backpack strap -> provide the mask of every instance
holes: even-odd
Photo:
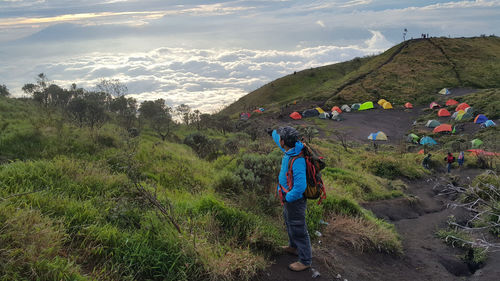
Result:
[[[286,174],[288,189],[278,183],[280,190],[278,191],[280,199],[281,204],[283,205],[284,200],[283,199],[283,193],[286,195],[292,189],[293,185],[293,164],[295,160],[302,157],[303,159],[303,155],[302,150],[299,154],[291,158],[288,163],[288,169]]]

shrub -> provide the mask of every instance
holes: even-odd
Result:
[[[184,140],[184,144],[189,146],[197,153],[199,157],[210,160],[213,160],[217,158],[219,152],[219,148],[220,144],[217,140],[209,138],[203,134],[197,132],[187,136]]]

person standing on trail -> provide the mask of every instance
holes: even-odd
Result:
[[[459,168],[462,168],[462,166],[465,160],[464,152],[462,151],[461,151],[458,157],[458,162]]]
[[[430,153],[423,159],[422,164],[422,165],[425,169],[429,170],[430,168],[430,159],[432,155]]]
[[[268,133],[271,135],[278,146],[284,153],[282,160],[277,191],[282,202],[283,206],[283,214],[289,240],[288,246],[281,246],[285,252],[298,256],[299,260],[289,265],[289,269],[293,271],[302,271],[311,267],[312,259],[312,254],[310,238],[307,228],[305,216],[306,214],[306,199],[303,194],[307,186],[306,173],[306,163],[304,158],[300,156],[294,160],[291,168],[293,181],[288,182],[287,178],[287,174],[289,170],[289,161],[294,157],[300,154],[304,145],[299,140],[299,134],[297,130],[292,127],[281,127],[277,130],[268,129]]]
[[[446,157],[444,159],[447,163],[447,172],[450,173],[451,171],[451,166],[454,161],[455,161],[455,156],[454,158],[451,152],[448,152]]]

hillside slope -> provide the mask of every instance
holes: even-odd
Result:
[[[409,101],[416,103],[427,103],[438,90],[444,87],[500,88],[500,37],[476,37],[474,38],[440,38],[418,39],[403,42],[376,56],[361,58],[356,58],[350,61],[301,71],[278,79],[267,84],[243,97],[223,110],[222,114],[232,114],[258,107],[263,107],[276,110],[282,105],[296,101],[312,101],[320,105],[324,104],[328,107],[340,103],[349,103],[370,100],[375,101],[382,98],[398,103]]]

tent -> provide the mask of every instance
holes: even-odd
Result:
[[[451,116],[451,114],[448,110],[443,108],[444,109],[440,109],[438,112],[438,116],[441,117]]]
[[[292,119],[297,120],[302,119],[302,115],[301,117],[300,113],[296,112],[294,112],[289,115]]]
[[[319,114],[325,112],[324,110],[319,107],[314,108],[317,110]]]
[[[326,112],[322,112],[324,113],[320,113],[319,116],[320,119],[328,119],[330,118],[330,114]]]
[[[486,122],[488,119],[485,115],[481,114],[480,114],[476,116],[474,120],[474,123],[479,124]]]
[[[424,149],[420,149],[422,150],[419,150],[417,154],[424,154]]]
[[[452,119],[455,119],[459,113],[460,112],[454,112],[451,116]]]
[[[244,112],[240,114],[240,120],[248,120],[250,118],[251,114],[246,112]]]
[[[418,143],[419,139],[419,138],[416,134],[410,133],[407,137],[407,141],[411,143]]]
[[[368,101],[370,102],[366,102],[362,104],[361,103],[359,110],[366,110],[374,108],[373,103],[374,102]]]
[[[441,106],[435,102],[431,102],[431,105],[430,103],[429,108],[434,109],[434,108],[438,108]]]
[[[353,110],[359,110],[359,109],[361,105],[362,104],[356,103],[352,105],[351,108]]]
[[[253,109],[253,112],[257,113],[261,113],[263,112],[259,109],[255,109],[254,111]]]
[[[351,110],[351,109],[348,105],[344,104],[346,105],[342,105],[341,110],[346,112],[350,112]]]
[[[451,92],[448,90],[450,89],[444,88],[440,90],[439,93],[439,94],[446,95],[450,94]]]
[[[430,128],[434,128],[440,125],[440,122],[436,120],[431,120],[427,121],[427,122],[425,126]]]
[[[260,111],[263,112],[266,110],[263,108],[259,108]]]
[[[465,120],[469,119],[473,117],[471,113],[462,111],[458,113],[455,119],[457,121]]]
[[[426,136],[420,139],[420,144],[423,145],[435,145],[438,143],[435,140],[430,137]]]
[[[455,111],[457,111],[464,110],[464,112],[466,108],[471,107],[466,103],[462,103],[458,105],[455,109]]]
[[[404,108],[411,109],[413,108],[413,106],[410,102],[407,102],[407,104],[406,102],[404,106],[406,107]]]
[[[341,115],[337,113],[338,114],[334,114],[331,118],[332,120],[337,121],[343,121],[344,119]]]
[[[491,120],[487,120],[484,124],[485,127],[496,126],[496,124]]]
[[[342,111],[338,106],[333,106],[335,107],[332,107],[331,111],[334,112],[332,111],[337,111],[338,113],[342,113]]]
[[[447,100],[445,104],[446,106],[450,106],[454,105],[459,104],[459,102],[453,99],[448,99],[450,100]]]
[[[488,152],[481,149],[470,149],[466,151],[473,153],[471,154],[477,155],[494,156],[500,156],[500,153],[492,152]]]
[[[383,106],[384,103],[387,102],[385,99],[380,99],[378,102],[379,105],[382,106]]]
[[[472,114],[474,114],[474,109],[471,107],[469,107],[465,109],[465,112]]]
[[[391,103],[390,102],[386,102],[381,106],[385,109],[392,109],[393,108]]]
[[[435,133],[448,132],[452,132],[452,128],[451,125],[447,124],[442,124],[434,128],[433,132]]]
[[[317,109],[309,109],[304,111],[303,110],[302,116],[303,118],[310,117],[315,117],[319,115],[320,114]]]
[[[385,133],[381,131],[376,132],[378,133],[371,133],[368,137],[369,140],[387,140],[387,137]]]
[[[476,148],[480,147],[483,143],[484,142],[479,139],[474,139],[471,141],[472,147],[472,148]]]

